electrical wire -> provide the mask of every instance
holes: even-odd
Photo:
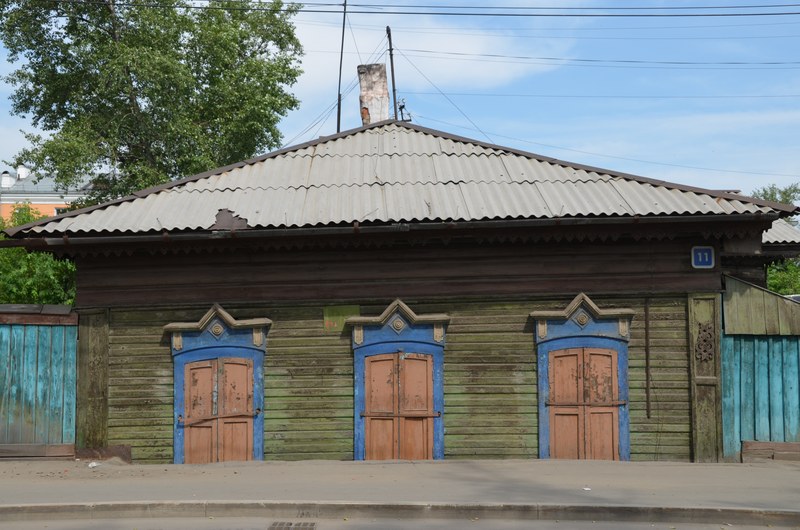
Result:
[[[670,62],[662,61],[604,60],[558,58],[542,59],[508,56],[508,58],[492,57],[488,54],[458,54],[445,52],[427,51],[419,51],[407,55],[411,57],[425,58],[433,60],[460,61],[467,61],[516,64],[532,64],[548,66],[601,68],[688,70],[794,70],[800,68],[800,62],[731,63],[711,63],[707,64],[675,61]]]
[[[451,11],[363,10],[354,9],[347,11],[351,14],[382,15],[409,15],[477,17],[524,18],[540,17],[571,18],[662,18],[749,17],[779,17],[800,15],[800,11],[753,12],[715,13],[598,13],[570,12],[563,13],[543,12],[536,13],[500,12],[461,12]],[[140,7],[155,8],[203,10],[293,12],[329,14],[341,15],[338,4],[332,5],[330,9],[319,9],[300,6],[299,8],[289,7],[258,7],[251,5],[240,7],[235,6],[187,4],[181,5],[152,2],[135,2],[119,1],[114,4],[120,7]],[[59,4],[106,5],[104,0],[53,0]]]
[[[409,64],[435,89],[468,121],[472,124],[474,128],[478,131],[491,142],[494,143],[494,140],[485,132],[449,97],[419,68],[407,57],[403,51],[395,47],[395,49],[400,55],[404,57]]]
[[[412,29],[403,30],[403,35],[411,35],[415,34],[443,36],[447,35],[468,36],[476,36],[484,38],[512,39],[541,40],[569,40],[573,41],[588,40],[660,41],[690,41],[695,40],[699,41],[724,40],[763,40],[800,38],[800,34],[780,35],[753,35],[747,36],[741,35],[719,36],[653,36],[647,37],[625,36],[595,36],[573,35],[525,35],[511,34],[507,29],[501,33],[488,33],[483,30],[479,32],[465,31],[444,31],[432,29]],[[353,27],[372,32],[384,32],[384,28],[371,25],[352,25],[347,19],[352,32]],[[304,21],[299,24],[331,27],[336,25],[322,22],[312,22]]]
[[[490,133],[494,136],[527,144],[542,146],[555,149],[608,158],[669,167],[727,173],[766,176],[788,177],[797,178],[798,174],[792,174],[735,170],[704,167],[678,164],[610,155],[549,144],[531,141],[496,133]],[[478,128],[474,129],[453,123],[416,114],[420,118],[433,122],[439,123],[465,130],[470,130],[485,133]]]
[[[638,99],[642,100],[657,99],[670,100],[703,99],[785,99],[800,98],[800,94],[749,95],[626,95],[569,94],[494,93],[460,92],[448,92],[448,96],[461,97],[533,98],[574,99]],[[439,95],[439,92],[411,91],[403,91],[408,95]]]
[[[459,57],[471,57],[547,61],[554,61],[603,64],[608,63],[631,64],[640,64],[694,66],[709,66],[713,65],[736,66],[755,66],[766,65],[770,66],[781,65],[800,65],[800,61],[675,61],[638,60],[628,59],[583,59],[577,58],[543,57],[516,55],[458,52],[450,51],[415,49],[407,49],[406,51],[415,53],[432,54]]]

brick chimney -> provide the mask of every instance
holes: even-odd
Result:
[[[365,126],[369,124],[389,119],[389,97],[386,70],[385,64],[370,64],[357,66],[360,89],[360,95],[359,99],[362,124]]]

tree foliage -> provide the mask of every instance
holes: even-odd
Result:
[[[0,304],[72,304],[75,296],[75,266],[71,261],[55,259],[51,254],[40,252],[28,252],[22,248],[0,248]],[[37,220],[43,216],[29,204],[19,204],[14,207],[9,223],[0,216],[0,241],[5,237],[1,233],[4,229]]]
[[[770,290],[782,294],[800,294],[800,265],[797,259],[789,259],[770,264],[767,271],[767,286]],[[761,199],[788,204],[793,204],[800,200],[800,183],[795,183],[781,188],[774,184],[753,190],[752,196]],[[796,224],[793,219],[789,219],[792,224]]]
[[[786,204],[793,204],[800,199],[800,183],[795,183],[783,187],[779,187],[775,184],[768,185],[761,188],[757,188],[753,191],[752,196],[761,199]]]
[[[287,90],[298,79],[300,48],[291,19],[298,7],[276,0],[263,2],[250,0],[210,1],[199,4],[186,0],[162,0],[156,4],[109,1],[71,2],[31,0],[0,0],[0,38],[8,49],[10,60],[22,65],[5,79],[13,85],[12,106],[14,114],[29,116],[35,126],[49,133],[45,136],[26,134],[32,146],[22,150],[11,164],[23,163],[41,174],[53,175],[61,186],[75,186],[88,175],[95,175],[93,202],[117,197],[156,184],[248,158],[280,144],[279,119],[299,103]]]

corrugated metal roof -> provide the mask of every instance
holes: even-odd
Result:
[[[772,223],[771,228],[763,233],[762,238],[762,243],[767,244],[800,244],[800,229],[786,221],[782,219],[778,219]]]
[[[333,225],[357,222],[473,221],[505,219],[537,219],[579,217],[617,217],[675,215],[711,215],[767,213],[791,209],[757,200],[581,166],[462,138],[408,124],[385,122],[300,146],[139,193],[134,196],[20,228],[19,234],[140,233],[154,231],[210,230],[220,210],[228,210],[252,228],[284,228]]]

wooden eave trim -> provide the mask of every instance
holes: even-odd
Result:
[[[229,328],[236,329],[242,329],[264,327],[268,327],[272,325],[272,321],[267,318],[259,318],[238,320],[233,317],[218,304],[215,303],[198,322],[179,322],[167,324],[163,328],[164,331],[169,333],[191,331],[203,331],[213,319],[219,317]]]
[[[753,227],[751,223],[770,223],[779,216],[768,213],[711,215],[710,214],[683,216],[611,217],[524,219],[503,219],[476,221],[437,221],[413,223],[409,222],[371,225],[343,225],[312,227],[247,229],[243,230],[200,231],[105,235],[61,235],[30,237],[6,240],[0,240],[0,247],[23,247],[33,250],[78,254],[79,248],[96,247],[107,251],[110,246],[129,247],[135,245],[152,247],[157,244],[194,243],[235,240],[285,241],[291,239],[305,240],[347,236],[388,236],[413,233],[434,238],[466,236],[483,231],[488,238],[503,238],[504,234],[491,232],[501,230],[522,230],[535,239],[539,235],[529,233],[531,228],[555,232],[541,235],[547,239],[599,237],[603,233],[612,238],[627,234],[615,234],[615,227],[632,226],[645,231],[637,237],[649,237],[646,231],[654,231],[652,238],[668,239],[692,232],[707,237],[723,237],[746,236],[764,232],[762,227]],[[698,224],[696,228],[685,229],[692,223]],[[568,234],[554,233],[562,230],[570,230]]]
[[[350,317],[346,319],[345,324],[350,326],[361,325],[373,325],[384,326],[395,313],[401,313],[412,325],[421,324],[433,324],[440,323],[447,324],[450,320],[450,316],[446,314],[432,314],[418,315],[407,305],[398,298],[385,309],[381,315],[373,317]]]
[[[584,293],[579,293],[563,310],[555,311],[540,310],[531,312],[529,316],[537,320],[568,320],[579,308],[584,307],[589,311],[596,320],[627,318],[632,318],[635,314],[634,310],[626,308],[601,309]]]

